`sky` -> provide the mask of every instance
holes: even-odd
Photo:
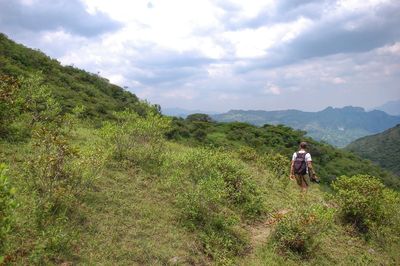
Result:
[[[65,65],[72,65],[93,73],[97,73],[152,103],[160,104],[164,108],[179,108],[221,112],[233,109],[260,110],[298,109],[308,111],[317,111],[329,106],[340,107],[349,105],[373,108],[391,100],[400,99],[400,0],[343,0],[339,1],[307,0],[101,0],[0,0],[0,30],[12,39],[29,47],[39,49]]]

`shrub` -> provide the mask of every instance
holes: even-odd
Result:
[[[39,74],[35,74],[28,77],[19,79],[21,88],[17,100],[22,112],[24,113],[28,113],[30,118],[30,125],[32,126],[36,123],[48,124],[48,125],[52,124],[57,126],[62,122],[63,118],[62,113],[62,109],[60,104],[55,98],[50,87],[44,84],[43,79]]]
[[[336,193],[334,197],[340,207],[340,215],[343,221],[354,225],[357,230],[362,233],[367,233],[366,236],[370,236],[384,234],[389,236],[391,231],[398,236],[399,222],[399,212],[398,207],[400,203],[399,197],[397,193],[386,188],[378,178],[366,175],[356,175],[352,177],[342,176],[332,183],[332,187]]]
[[[17,95],[19,90],[19,85],[16,79],[9,76],[4,75],[0,75],[0,137],[4,137],[8,135],[9,131],[9,127],[14,118],[17,113],[16,102]]]
[[[333,209],[329,209],[318,205],[314,205],[309,207],[304,207],[289,213],[280,220],[273,233],[273,239],[279,251],[284,254],[298,256],[303,259],[307,259],[313,256],[314,252],[318,249],[320,243],[319,236],[327,231],[333,222],[333,216],[334,212]]]
[[[69,201],[73,200],[76,193],[80,191],[81,179],[78,173],[79,169],[74,169],[72,162],[77,156],[76,151],[71,148],[66,137],[56,130],[40,126],[34,129],[33,133],[32,146],[35,152],[31,156],[26,164],[25,177],[30,188],[36,195],[36,217],[39,228],[43,228],[47,222],[47,219],[73,209]]]
[[[199,182],[200,180],[212,178],[221,178],[224,182],[224,186],[228,194],[229,201],[248,217],[257,217],[261,215],[263,211],[263,206],[261,196],[255,182],[251,179],[250,174],[246,170],[242,162],[234,158],[234,154],[232,154],[218,150],[205,148],[199,148],[193,150],[187,157],[185,162],[184,162],[189,170],[189,177],[195,182]]]
[[[198,231],[205,253],[210,256],[219,263],[227,264],[232,263],[233,257],[238,255],[245,250],[247,242],[246,236],[237,225],[240,221],[239,216],[229,208],[228,199],[228,194],[226,190],[224,181],[221,176],[201,180],[191,189],[179,197],[178,202],[182,215],[182,223],[191,230]]]
[[[37,77],[21,80],[21,85],[25,92],[20,95],[23,110],[29,117],[32,136],[29,144],[32,152],[28,154],[22,172],[26,182],[26,189],[30,194],[32,208],[25,214],[35,224],[30,237],[33,244],[30,256],[31,261],[36,264],[47,264],[50,259],[54,260],[69,252],[75,236],[73,228],[75,215],[79,215],[80,197],[84,187],[83,176],[87,178],[85,166],[85,160],[80,160],[78,150],[71,146],[70,140],[75,129],[76,120],[72,114],[63,115],[60,105],[53,97],[48,87],[41,85],[41,80]]]
[[[29,156],[25,166],[24,176],[30,189],[35,195],[36,204],[35,206],[37,227],[41,230],[47,225],[48,221],[68,210],[74,209],[69,201],[73,200],[76,192],[80,190],[81,183],[81,179],[78,173],[79,169],[74,169],[72,162],[77,156],[77,151],[70,146],[69,141],[70,135],[74,128],[74,124],[61,113],[61,108],[58,102],[54,99],[50,90],[47,86],[41,85],[41,81],[40,77],[34,76],[28,79],[22,79],[21,85],[25,92],[20,100],[24,101],[23,108],[25,112],[30,115],[31,119],[32,138],[30,144],[34,152]]]
[[[0,265],[4,259],[3,253],[4,255],[4,250],[8,234],[10,233],[13,220],[12,218],[13,212],[16,206],[16,202],[14,197],[15,191],[10,185],[8,179],[6,175],[6,164],[0,164]]]
[[[258,155],[256,150],[253,148],[246,146],[242,146],[238,151],[239,156],[242,160],[246,161],[250,161],[255,162],[259,159],[259,155]]]
[[[101,131],[102,136],[105,140],[107,145],[111,145],[110,148],[114,158],[120,161],[127,160],[132,162],[148,170],[155,170],[159,168],[163,161],[164,150],[165,144],[164,135],[169,128],[169,119],[153,112],[148,113],[146,116],[142,117],[131,111],[127,110],[123,112],[115,113],[116,121],[110,121],[105,123]]]
[[[290,160],[286,157],[278,153],[273,153],[275,154],[269,154],[265,156],[264,155],[260,161],[260,163],[268,169],[278,178],[287,178],[290,171]]]
[[[264,211],[264,207],[261,195],[242,162],[236,158],[237,154],[215,149],[201,148],[190,149],[187,154],[180,159],[180,168],[186,170],[179,175],[187,175],[185,187],[189,187],[178,198],[178,206],[181,211],[182,223],[191,230],[196,231],[206,254],[210,256],[219,264],[233,264],[236,256],[242,254],[248,246],[248,236],[240,227],[241,219],[252,219],[259,218]]]

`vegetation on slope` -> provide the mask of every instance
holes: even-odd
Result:
[[[112,117],[112,111],[121,111],[126,108],[130,108],[140,112],[146,108],[141,105],[137,97],[133,94],[115,85],[109,83],[107,79],[103,78],[96,74],[89,73],[71,66],[63,66],[56,60],[49,57],[40,51],[31,49],[16,43],[9,39],[3,34],[0,33],[0,74],[17,77],[27,77],[34,73],[40,73],[43,78],[42,82],[48,86],[55,98],[61,105],[63,112],[71,112],[76,106],[85,106],[85,111],[81,114],[84,116],[103,119]]]
[[[345,161],[335,161],[332,170],[347,172],[348,176],[340,176],[333,184],[333,192],[324,186],[312,185],[308,194],[301,194],[296,184],[288,179],[289,156],[305,133],[280,126],[253,127],[242,123],[218,124],[201,115],[192,116],[185,120],[174,120],[160,115],[157,109],[144,103],[118,112],[106,111],[113,118],[94,123],[92,119],[87,119],[85,102],[67,112],[64,105],[58,101],[53,88],[36,75],[19,78],[4,76],[0,79],[0,117],[1,123],[0,146],[0,264],[35,265],[102,264],[109,265],[172,265],[177,264],[212,265],[271,265],[372,264],[395,265],[400,263],[399,250],[400,213],[398,192],[385,187],[379,179],[369,176],[374,170],[382,178],[379,168],[361,168],[355,170],[345,162],[353,163],[350,153],[341,153],[328,145],[307,139],[322,152],[337,152],[336,157],[344,155]],[[321,167],[330,167],[322,159],[325,153],[317,154],[315,148],[314,153]],[[365,175],[349,176],[352,171],[364,171]]]
[[[167,138],[189,145],[204,145],[214,147],[221,147],[233,150],[239,150],[243,152],[256,152],[259,154],[282,154],[286,158],[290,158],[294,151],[298,150],[298,146],[301,141],[307,141],[310,145],[310,151],[312,155],[317,174],[327,183],[342,175],[353,175],[367,173],[381,178],[387,185],[396,189],[400,189],[400,180],[394,175],[376,166],[369,161],[362,159],[350,152],[338,149],[328,144],[316,141],[306,136],[306,132],[292,129],[282,125],[266,125],[258,127],[245,123],[238,122],[224,123],[215,122],[208,115],[202,114],[192,114],[185,119],[179,118],[174,118],[172,123],[172,128],[167,134]]]
[[[370,160],[376,163],[385,169],[389,170],[398,175],[400,175],[400,156],[399,158],[400,150],[400,124],[395,127],[387,130],[384,132],[374,135],[365,137],[357,140],[348,145],[346,149],[357,154],[362,157]]]

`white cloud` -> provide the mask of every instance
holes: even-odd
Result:
[[[26,6],[31,6],[37,1],[35,0],[20,0],[21,3]]]
[[[284,23],[280,23],[270,26],[266,26],[253,29],[250,28],[241,30],[224,32],[224,37],[232,43],[235,49],[235,56],[245,58],[252,57],[256,58],[268,54],[268,49],[279,43],[287,42],[295,38],[310,26],[312,25],[312,20],[301,17],[293,22]]]
[[[344,84],[346,83],[346,80],[340,77],[334,77],[324,74],[326,75],[322,75],[320,78],[321,81],[326,82],[337,85]]]
[[[176,89],[167,91],[162,93],[162,97],[163,96],[167,98],[172,98],[176,100],[191,100],[195,99],[198,95],[198,92],[193,89],[189,88],[184,88],[182,89]]]
[[[386,55],[387,54],[396,56],[400,56],[400,42],[397,42],[391,45],[387,45],[383,47],[378,49],[377,52],[382,55]]]
[[[210,77],[227,77],[232,75],[232,66],[229,64],[211,64],[207,67],[207,71]]]
[[[394,16],[385,16],[386,12],[400,10],[398,0],[350,0],[330,1],[224,0],[136,0],[82,0],[84,4],[74,0],[75,6],[85,9],[81,14],[110,18],[120,26],[97,28],[93,26],[82,30],[79,23],[67,23],[68,28],[59,21],[56,27],[49,27],[53,22],[44,20],[45,30],[24,32],[20,27],[8,29],[7,34],[56,57],[64,64],[70,64],[104,76],[112,82],[127,87],[139,96],[167,107],[185,107],[217,110],[240,107],[249,109],[316,108],[343,103],[358,103],[361,94],[365,96],[365,103],[375,106],[386,99],[396,96],[395,90],[400,82],[399,58],[400,54],[399,20]],[[28,8],[39,6],[40,0],[19,0]],[[347,98],[339,98],[340,89],[346,90]],[[290,6],[291,10],[282,8],[285,4]],[[319,96],[318,104],[312,100]],[[68,18],[68,12],[64,12],[64,17]],[[368,93],[360,93],[361,89]]]
[[[264,94],[268,94],[279,95],[282,93],[282,89],[276,85],[274,84],[267,84],[264,90],[263,91]]]

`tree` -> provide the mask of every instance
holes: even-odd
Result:
[[[188,116],[187,116],[186,120],[187,120],[191,122],[197,121],[204,122],[213,122],[212,118],[208,115],[207,114],[195,113],[196,114],[192,114]]]

